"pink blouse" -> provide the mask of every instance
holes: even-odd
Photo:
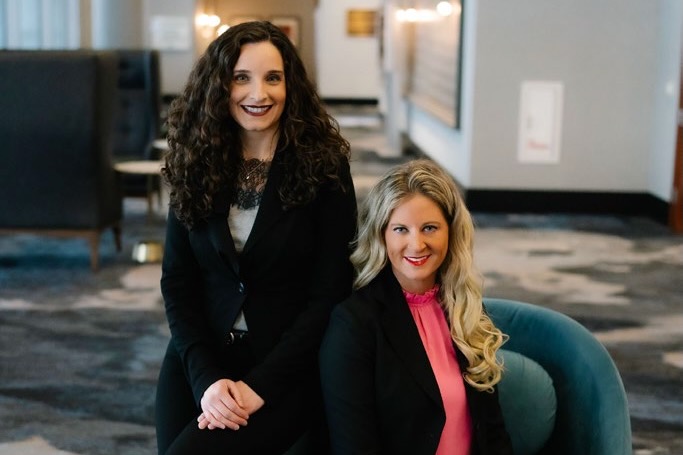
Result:
[[[423,294],[413,294],[404,290],[403,292],[416,325],[439,387],[446,415],[446,420],[440,440],[436,455],[468,455],[470,451],[472,435],[472,426],[466,399],[464,382],[458,362],[447,322],[443,311],[437,300],[438,285]]]

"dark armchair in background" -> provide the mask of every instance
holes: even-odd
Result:
[[[161,136],[161,105],[159,51],[150,49],[139,50],[117,50],[119,71],[118,84],[118,95],[114,128],[113,156],[116,161],[160,159],[159,150],[155,150],[153,142]],[[124,196],[147,197],[148,207],[151,211],[154,193],[159,194],[159,176],[122,174]]]
[[[0,171],[0,233],[28,232],[47,235],[86,237],[90,244],[90,263],[93,270],[98,269],[100,235],[106,229],[113,227],[117,249],[121,249],[120,224],[122,217],[122,196],[119,177],[114,169],[111,151],[113,115],[117,92],[118,58],[114,52],[76,51],[2,51],[0,55]]]

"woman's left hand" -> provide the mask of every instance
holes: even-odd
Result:
[[[245,383],[242,381],[238,381],[232,384],[237,390],[240,401],[241,408],[247,412],[250,415],[257,411],[265,404],[264,400]],[[218,428],[210,423],[202,411],[197,420],[199,429],[205,429],[207,428],[211,430]],[[233,395],[232,390],[228,389],[232,396]],[[237,395],[232,397],[236,399]]]
[[[242,402],[242,408],[250,415],[259,410],[265,403],[263,399],[250,387],[245,382],[241,381],[237,381],[235,384],[239,392]]]

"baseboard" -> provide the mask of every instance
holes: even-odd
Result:
[[[378,104],[378,100],[375,98],[326,98],[328,97],[322,99],[323,103],[329,105],[354,105],[371,106],[375,106]]]
[[[517,213],[561,213],[584,214],[604,214],[624,216],[644,216],[666,225],[668,221],[669,204],[651,194],[643,193],[583,192],[557,191],[534,191],[500,190],[469,189],[464,191],[468,207],[471,211]]]

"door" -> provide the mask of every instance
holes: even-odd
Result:
[[[677,118],[677,136],[674,167],[674,174],[671,200],[669,210],[669,225],[672,231],[676,233],[683,233],[683,67],[681,73],[681,84],[679,98],[679,106]]]

